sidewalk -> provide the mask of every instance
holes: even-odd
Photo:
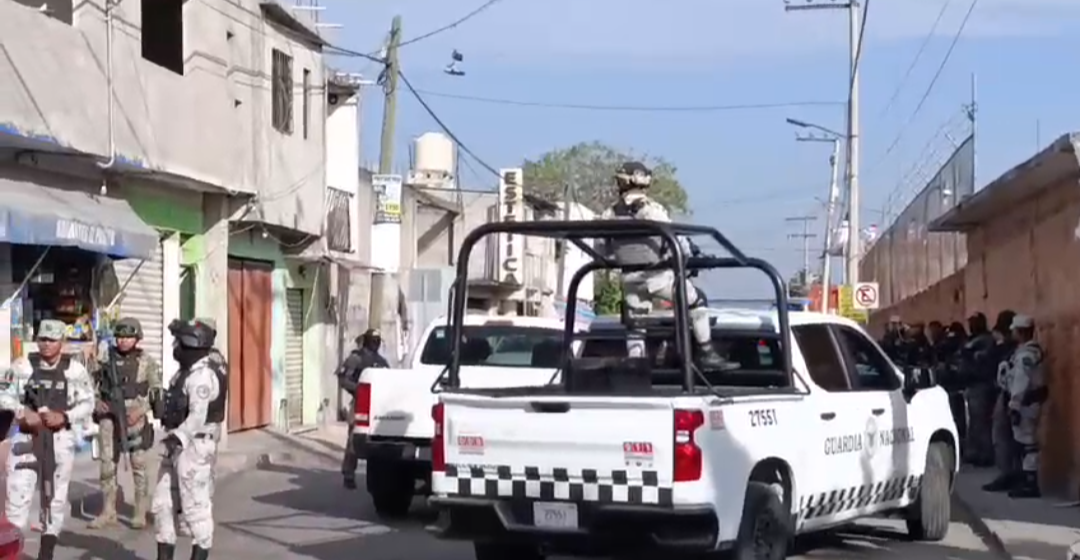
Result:
[[[1073,543],[1080,541],[1080,507],[1063,507],[1060,500],[1052,498],[1036,499],[1013,499],[1002,493],[984,492],[981,487],[997,476],[994,469],[976,469],[965,467],[957,478],[955,493],[964,506],[969,509],[976,524],[974,528],[1006,557],[1021,560],[1062,560]]]

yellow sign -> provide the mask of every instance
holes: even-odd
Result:
[[[844,317],[862,324],[866,324],[868,320],[868,311],[856,309],[854,303],[854,288],[850,285],[845,285],[840,287],[839,292],[839,314]]]

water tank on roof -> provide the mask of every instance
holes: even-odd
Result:
[[[441,133],[430,132],[420,135],[415,141],[415,159],[414,170],[421,173],[428,172],[441,172],[453,177],[455,173],[455,145],[449,137]]]

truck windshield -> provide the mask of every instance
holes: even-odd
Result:
[[[460,357],[462,366],[484,366],[550,368],[559,368],[563,342],[563,329],[501,325],[465,325],[463,329],[463,338]],[[447,327],[437,327],[432,332],[425,344],[420,357],[421,363],[427,365],[446,365],[450,363],[451,347]]]

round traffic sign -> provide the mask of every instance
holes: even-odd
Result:
[[[856,301],[862,306],[871,306],[875,305],[878,299],[877,289],[872,285],[864,285],[857,288],[855,295]]]

